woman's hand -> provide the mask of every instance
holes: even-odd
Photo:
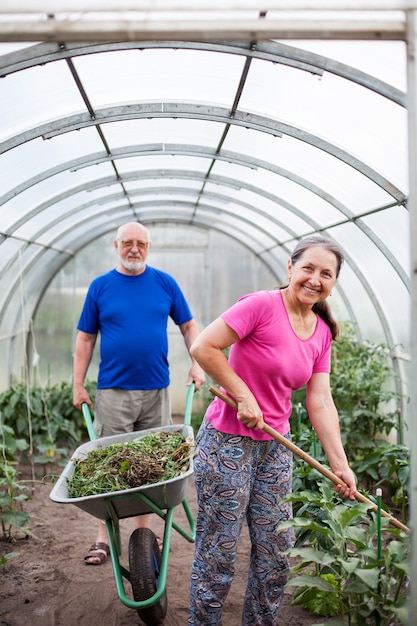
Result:
[[[264,426],[263,414],[258,404],[253,396],[246,397],[238,400],[237,419],[243,424],[249,428],[252,428],[256,430],[262,430]]]
[[[349,467],[344,470],[334,472],[335,475],[342,480],[344,484],[340,484],[335,486],[335,490],[343,497],[351,500],[355,500],[356,486],[356,481],[355,476],[352,470]]]

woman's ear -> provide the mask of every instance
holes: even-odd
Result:
[[[291,279],[292,270],[292,266],[291,259],[289,259],[287,264],[288,276],[288,283],[290,283]]]

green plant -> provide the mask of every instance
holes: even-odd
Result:
[[[0,394],[0,407],[5,425],[13,428],[17,438],[26,441],[31,458],[36,463],[50,464],[57,462],[66,462],[70,450],[77,446],[86,436],[86,429],[82,413],[72,405],[72,387],[67,383],[63,382],[56,385],[45,387],[28,387],[20,383],[12,385],[5,391]],[[86,386],[91,398],[95,398],[95,383],[87,383]]]
[[[332,353],[332,364],[331,383],[333,396],[342,421],[346,419],[351,429],[349,443],[352,449],[361,449],[363,442],[362,435],[366,433],[368,438],[373,438],[379,435],[389,435],[392,429],[398,426],[398,402],[400,398],[393,385],[394,375],[391,359],[391,350],[384,344],[374,344],[368,341],[357,341],[352,324],[344,323],[339,340],[333,344]]]
[[[29,514],[21,509],[21,504],[30,498],[25,492],[27,488],[18,481],[19,472],[11,463],[9,455],[23,445],[13,437],[13,430],[9,427],[2,425],[0,412],[0,520],[2,532],[2,538],[9,541],[13,535],[14,529],[18,528],[27,532],[30,530],[26,526],[30,519]]]
[[[16,528],[27,534],[31,530],[27,525],[30,521],[30,514],[20,508],[21,504],[29,500],[30,496],[25,493],[27,487],[19,483],[17,479],[20,473],[10,465],[0,464],[0,518],[3,540],[11,540]]]
[[[16,461],[18,456],[20,452],[27,449],[28,445],[27,441],[23,438],[17,439],[14,432],[13,428],[2,423],[2,417],[0,412],[0,425],[1,443],[1,447],[3,458],[9,461]]]
[[[330,585],[327,589],[321,589],[319,584],[315,581],[315,586],[311,588],[308,586],[301,586],[296,589],[291,604],[294,606],[301,605],[315,615],[330,617],[337,616],[339,612],[339,601],[340,583],[338,579],[334,574],[329,573],[327,574],[319,574],[318,579]],[[314,572],[307,572],[305,576],[314,576]]]
[[[8,562],[12,559],[17,557],[21,553],[15,552],[12,552],[5,554],[0,557],[0,563],[2,567],[3,572],[4,571]]]
[[[391,443],[389,439],[392,429],[397,427],[401,397],[394,389],[394,374],[389,358],[390,352],[384,344],[374,344],[357,340],[351,325],[344,323],[340,339],[333,346],[332,359],[331,384],[333,396],[339,414],[342,440],[352,468],[362,489],[369,491],[380,485],[391,506],[399,509],[404,522],[407,514],[408,502],[409,448],[403,444]],[[293,439],[297,445],[323,463],[326,459],[309,423],[305,406],[305,389],[299,389],[293,395],[293,404],[292,425]],[[294,466],[294,483],[297,488],[314,488],[314,483],[317,477],[299,463]]]
[[[383,440],[377,440],[374,444],[373,449],[364,458],[352,460],[352,466],[357,476],[360,477],[361,484],[369,490],[371,485],[375,488],[383,487],[384,499],[401,514],[402,521],[406,522],[409,500],[409,494],[408,489],[410,469],[410,448],[402,444],[391,444]]]
[[[388,537],[381,547],[377,516],[369,511],[369,505],[356,502],[341,501],[330,484],[319,483],[317,491],[308,490],[292,494],[289,499],[300,504],[298,516],[282,525],[296,529],[296,544],[289,554],[299,562],[291,570],[296,576],[288,581],[288,586],[294,586],[298,588],[294,596],[294,603],[313,609],[317,615],[338,615],[340,619],[330,622],[335,626],[344,626],[346,618],[349,626],[369,625],[392,626],[407,624],[408,538],[403,531],[388,528],[386,518],[381,518],[381,526]],[[314,515],[315,510],[320,511],[320,515]]]

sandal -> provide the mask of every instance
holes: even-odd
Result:
[[[110,553],[109,547],[106,543],[98,542],[93,544],[90,548],[88,554],[84,558],[86,564],[99,565],[105,562]]]

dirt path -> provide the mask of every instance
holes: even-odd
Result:
[[[19,556],[8,562],[4,571],[0,571],[0,626],[137,626],[142,624],[136,611],[124,606],[118,597],[110,558],[104,565],[96,567],[84,565],[83,557],[86,550],[95,539],[96,519],[72,504],[58,504],[50,500],[51,484],[36,483],[33,498],[24,508],[30,512],[33,534],[27,539],[20,539],[12,545],[0,541],[0,556],[13,551],[19,552]],[[168,611],[164,626],[186,626],[187,616],[189,575],[193,554],[193,546],[173,529],[169,559],[167,588]],[[239,554],[236,578],[224,609],[224,626],[240,626],[240,615],[246,578],[246,565],[249,548],[248,536],[244,532],[239,547]],[[325,622],[324,618],[316,618],[302,609],[290,606],[291,590],[287,590],[281,611],[281,624],[295,626],[310,626],[315,623]],[[121,564],[128,568],[127,545],[132,529],[132,519],[121,520],[122,546]],[[192,478],[188,483],[186,498],[194,514],[196,505],[194,487]],[[175,509],[175,520],[185,528],[189,527],[181,505]],[[154,532],[163,533],[163,521],[155,516]],[[130,596],[130,588],[125,591]]]

